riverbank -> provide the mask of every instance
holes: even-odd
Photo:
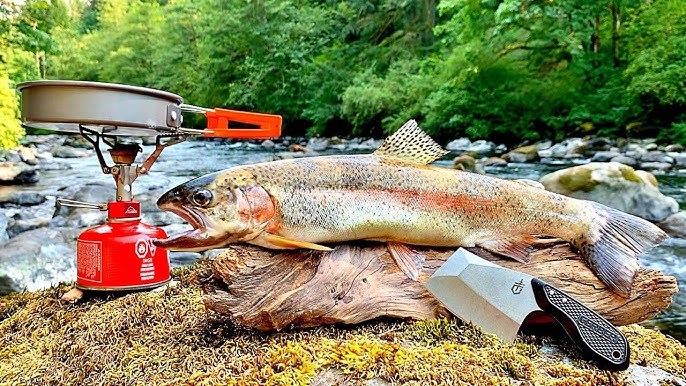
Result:
[[[456,320],[442,320],[413,323],[377,321],[354,327],[337,326],[266,334],[238,327],[226,316],[205,310],[195,276],[209,267],[200,263],[190,268],[178,269],[172,272],[176,285],[156,291],[125,294],[91,295],[76,304],[64,305],[58,300],[68,284],[36,292],[0,296],[0,384],[200,385],[404,385],[506,384],[589,385],[686,385],[686,346],[660,333],[634,325],[620,328],[630,342],[631,364],[627,371],[613,373],[600,370],[581,353],[561,331],[553,331],[552,336],[522,335],[511,345]]]

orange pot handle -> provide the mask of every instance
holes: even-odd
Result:
[[[265,114],[215,108],[204,113],[207,118],[207,127],[208,131],[202,135],[208,137],[224,138],[247,139],[266,139],[281,136],[282,117],[278,115]],[[254,126],[249,128],[239,127],[240,128],[229,127],[231,122],[247,125]]]

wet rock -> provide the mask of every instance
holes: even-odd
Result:
[[[264,140],[261,144],[262,147],[266,149],[274,149],[276,145],[275,144],[272,140],[266,139],[268,140]]]
[[[591,161],[592,162],[607,162],[611,160],[616,157],[620,156],[620,153],[617,151],[598,151],[592,156]]]
[[[595,153],[599,151],[608,151],[613,146],[613,142],[609,139],[600,137],[602,138],[591,138],[585,142],[581,150],[586,154],[590,154]]]
[[[675,165],[683,167],[684,166],[686,166],[686,153],[668,153],[669,156],[673,158]]]
[[[106,212],[93,209],[58,206],[54,213],[52,222],[52,226],[67,226],[81,228],[94,226],[104,223],[106,216]],[[115,198],[112,185],[96,184],[87,184],[82,186],[71,186],[61,190],[58,193],[59,197],[72,200],[89,203],[100,204],[107,202]]]
[[[460,155],[453,160],[453,169],[455,169],[467,171],[474,172],[476,167],[476,160],[472,157],[468,155]]]
[[[20,185],[37,183],[39,180],[39,176],[36,170],[23,163],[2,162],[0,165],[0,185]]]
[[[470,145],[466,150],[466,152],[475,153],[480,155],[489,153],[493,152],[495,148],[495,144],[492,142],[484,140],[477,140]]]
[[[9,219],[2,209],[1,211],[0,209],[0,245],[1,245],[5,243],[9,240],[9,235],[7,231],[7,230],[9,223]]]
[[[523,163],[527,162],[532,161],[538,158],[538,149],[536,145],[529,145],[527,146],[519,147],[506,154],[501,157],[509,162],[519,163]]]
[[[82,158],[91,156],[91,151],[86,150],[67,146],[56,146],[50,150],[54,157],[61,158]]]
[[[548,149],[539,150],[538,154],[540,158],[564,158],[569,155],[572,154],[576,156],[580,156],[579,151],[583,147],[585,142],[580,138],[569,138],[559,143],[554,145]]]
[[[68,135],[65,139],[61,145],[75,148],[88,149],[92,149],[93,145],[81,135]]]
[[[471,145],[471,142],[469,138],[463,138],[456,139],[448,143],[445,148],[448,150],[455,152],[463,152],[467,150]]]
[[[313,137],[308,140],[306,147],[311,150],[316,151],[322,151],[326,149],[328,147],[329,143],[329,139],[327,138],[321,138]]]
[[[657,180],[655,176],[651,173],[647,171],[641,170],[635,170],[636,175],[640,178],[645,182],[657,188],[659,187],[658,181]]]
[[[30,165],[35,165],[38,163],[37,156],[37,152],[35,148],[23,147],[21,147],[17,149],[18,154],[21,161]]]
[[[46,201],[46,196],[38,192],[15,192],[5,197],[0,197],[0,204],[11,204],[23,206],[32,206],[40,204]]]
[[[653,170],[666,171],[671,169],[673,165],[671,163],[657,162],[643,162],[639,163],[639,168],[644,169]]]
[[[485,166],[498,167],[506,167],[508,164],[508,162],[502,158],[498,157],[490,157],[483,161],[483,165]]]
[[[635,158],[629,157],[625,155],[619,155],[614,157],[609,161],[624,164],[631,167],[635,167],[638,165],[638,161]]]
[[[553,142],[549,140],[545,140],[547,141],[542,141],[535,144],[536,148],[538,151],[542,150],[546,150],[551,148],[553,146]]]
[[[380,147],[383,142],[383,140],[378,140],[371,138],[358,143],[360,144],[357,146],[357,150],[370,151],[376,150],[376,149]]]
[[[0,293],[5,293],[27,289],[32,291],[49,287],[63,281],[72,281],[76,278],[75,257],[75,242],[78,232],[71,228],[40,228],[22,233],[5,244],[0,246],[0,282],[5,283],[4,287],[0,289]]]
[[[640,160],[644,162],[659,163],[667,163],[672,164],[674,163],[674,159],[662,152],[658,151],[650,151],[641,155]]]
[[[612,162],[608,163],[591,163],[560,170],[543,176],[540,180],[547,190],[577,198],[595,201],[651,221],[661,221],[678,211],[678,203],[673,198],[663,195],[658,189],[635,172],[633,168],[619,163]]]
[[[671,236],[676,237],[682,238],[686,239],[686,211],[680,211],[659,222],[657,225],[667,233]]]
[[[664,151],[667,152],[683,152],[684,150],[684,146],[680,144],[672,144],[664,147]]]

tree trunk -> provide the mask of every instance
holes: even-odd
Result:
[[[621,19],[620,8],[616,1],[612,1],[610,5],[612,16],[613,21],[612,28],[612,41],[613,59],[613,63],[614,67],[620,67],[620,36],[619,31],[621,23]]]
[[[340,244],[331,252],[298,250],[282,252],[247,246],[241,246],[226,250],[211,263],[212,270],[200,275],[199,282],[203,283],[204,301],[208,309],[233,316],[238,323],[264,331],[277,330],[289,327],[302,328],[334,323],[354,324],[381,317],[422,320],[450,314],[422,285],[444,261],[453,253],[454,249],[425,249],[426,261],[418,282],[408,279],[391,258],[384,243],[360,243]],[[479,248],[469,248],[470,251],[503,266],[533,275],[566,292],[616,325],[625,325],[649,319],[669,306],[672,294],[678,291],[675,278],[642,267],[636,276],[631,298],[625,299],[611,292],[600,282],[569,244],[556,240],[546,240],[537,245],[529,263],[524,264],[493,255]]]

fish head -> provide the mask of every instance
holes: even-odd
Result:
[[[174,188],[162,195],[157,202],[158,208],[177,214],[193,226],[192,230],[169,236],[165,239],[154,240],[155,245],[173,251],[200,251],[223,247],[229,244],[248,241],[258,236],[264,229],[274,214],[274,206],[270,196],[263,187],[258,184],[250,172],[240,169],[229,169],[196,178]]]

